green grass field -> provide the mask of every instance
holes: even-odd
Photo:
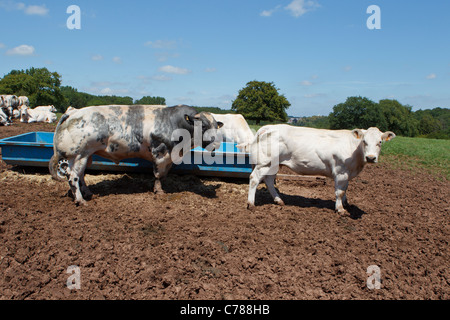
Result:
[[[398,136],[389,142],[383,144],[381,153],[380,162],[390,164],[399,169],[415,171],[424,171],[445,179],[450,180],[450,140],[444,140],[420,138],[411,138]],[[250,128],[256,131],[262,126],[250,125]]]
[[[450,180],[450,140],[443,140],[420,138],[397,137],[389,142],[383,144],[380,161],[391,164],[399,168],[415,171],[419,171],[424,170],[429,173],[443,177],[448,180]]]

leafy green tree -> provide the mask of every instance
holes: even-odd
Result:
[[[379,105],[383,113],[387,123],[387,128],[392,131],[398,135],[412,137],[416,136],[418,133],[418,128],[419,122],[413,117],[412,107],[407,105],[403,105],[396,100],[385,99],[379,101]]]
[[[54,105],[58,110],[62,111],[63,106],[65,103],[65,99],[60,90],[61,82],[61,76],[55,72],[51,72],[46,68],[32,68],[25,70],[13,70],[8,74],[3,77],[0,81],[0,92],[3,94],[13,94],[19,96],[26,96],[29,98],[31,107],[35,107],[41,105]]]
[[[236,111],[236,113],[242,114],[246,119],[255,120],[257,125],[259,125],[261,121],[271,121],[288,122],[288,117],[286,111],[291,105],[284,95],[280,95],[273,82],[252,81],[247,83],[246,87],[240,90],[238,96],[232,103],[232,110]]]
[[[334,106],[333,111],[329,116],[329,124],[331,129],[350,129],[359,128],[366,129],[370,127],[377,127],[381,130],[386,130],[387,124],[382,112],[377,104],[368,98],[357,96],[359,97],[350,97],[343,103]]]
[[[435,109],[419,110],[413,113],[415,118],[419,123],[418,130],[420,135],[430,138],[446,139],[450,139],[450,109],[440,108],[433,108]]]
[[[157,96],[158,97],[147,96],[145,96],[140,99],[135,101],[134,104],[147,105],[166,105],[166,103],[165,98]]]

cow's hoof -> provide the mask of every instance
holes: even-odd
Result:
[[[76,206],[78,207],[83,206],[87,206],[87,202],[83,199],[84,200],[75,201]]]
[[[350,216],[349,212],[348,211],[344,209],[339,209],[341,210],[336,210],[336,213],[340,214],[339,215],[344,217],[345,216]]]
[[[159,195],[163,195],[166,193],[162,190],[154,190],[154,194]]]
[[[254,211],[255,209],[255,205],[250,203],[247,203],[247,209],[251,211]]]
[[[277,205],[281,206],[285,206],[285,205],[284,201],[280,198],[275,198],[274,201]]]

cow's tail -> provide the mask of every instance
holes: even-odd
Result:
[[[66,159],[58,152],[56,145],[54,145],[54,154],[51,158],[49,164],[49,171],[51,175],[54,180],[62,182],[66,181],[66,179],[63,175],[63,172],[61,167],[62,161]],[[69,118],[69,114],[65,113],[61,118],[57,125],[55,132],[55,138],[57,134],[58,134],[60,126]],[[63,168],[64,169],[67,173],[67,168]]]

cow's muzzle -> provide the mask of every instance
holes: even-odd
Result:
[[[376,163],[377,161],[377,157],[372,155],[368,155],[370,156],[366,156],[366,162],[371,163]]]

